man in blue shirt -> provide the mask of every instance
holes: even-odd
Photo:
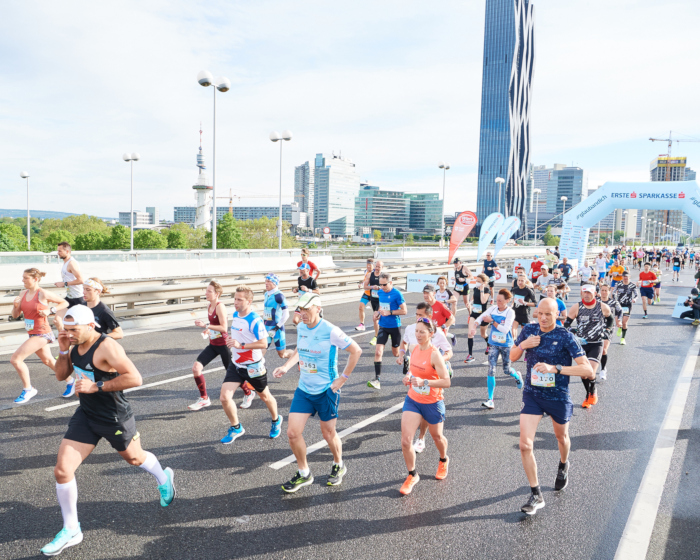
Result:
[[[381,389],[380,378],[383,352],[387,341],[391,336],[392,352],[395,357],[399,357],[399,346],[401,345],[400,316],[407,314],[407,308],[404,297],[397,289],[393,288],[393,280],[391,274],[384,272],[379,275],[380,290],[378,294],[379,304],[379,310],[373,315],[379,324],[374,360],[375,380],[368,381],[367,386],[377,390]]]
[[[279,279],[277,275],[271,273],[265,276],[265,283],[266,291],[264,295],[264,308],[263,315],[264,323],[268,336],[267,342],[269,346],[274,341],[277,352],[280,358],[286,359],[293,353],[289,350],[286,350],[286,342],[285,323],[289,316],[289,311],[287,307],[286,298],[278,288],[279,283]]]
[[[526,353],[526,375],[520,419],[520,444],[521,458],[531,489],[531,495],[521,511],[529,515],[535,514],[545,503],[540,489],[534,452],[534,441],[538,425],[545,412],[552,418],[554,434],[557,439],[561,458],[555,483],[555,490],[563,490],[568,483],[568,458],[570,447],[568,423],[573,413],[573,406],[568,387],[570,375],[593,379],[594,371],[576,337],[563,327],[555,325],[558,312],[557,304],[552,298],[544,298],[538,306],[538,323],[525,324],[510,352],[511,363],[517,361]]]
[[[280,378],[298,363],[300,371],[299,385],[294,394],[289,414],[287,432],[290,445],[297,461],[298,470],[292,479],[281,486],[286,493],[293,493],[305,486],[312,484],[314,480],[307,462],[303,430],[309,417],[319,414],[322,433],[333,455],[333,465],[326,485],[339,485],[346,471],[342,458],[342,443],[336,431],[340,390],[358,362],[362,351],[358,344],[347,336],[341,329],[320,317],[321,305],[320,297],[314,293],[305,293],[298,299],[297,307],[302,321],[297,330],[297,348],[287,362],[273,372],[274,377]],[[343,373],[338,376],[338,349],[348,350],[350,357]]]
[[[495,260],[492,260],[492,255],[491,251],[486,253],[486,258],[483,263],[482,273],[483,273],[488,277],[489,281],[489,286],[493,289],[496,278],[495,279],[495,275],[499,268]]]

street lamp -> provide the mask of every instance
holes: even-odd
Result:
[[[134,222],[133,187],[133,162],[140,160],[140,155],[137,153],[124,153],[123,158],[125,162],[130,162],[131,166],[131,200],[130,223],[130,251],[134,251]]]
[[[560,200],[563,202],[562,221],[562,232],[563,234],[564,221],[564,217],[566,205],[566,200],[567,202],[568,198],[567,196],[561,196]]]
[[[624,222],[625,222],[623,229],[623,247],[626,246],[626,238],[627,222],[627,218],[628,212],[629,211],[625,210],[621,213],[624,218]]]
[[[27,191],[27,226],[26,224],[27,232],[27,250],[29,251],[31,250],[30,243],[30,219],[29,196],[29,185],[28,180],[30,176],[26,171],[22,171],[20,174],[20,178],[26,179]]]
[[[646,239],[648,243],[649,239],[650,224],[652,221],[652,219],[650,218],[648,219],[647,220],[647,232]]]
[[[292,131],[286,130],[281,134],[275,131],[271,132],[269,137],[272,142],[276,142],[280,141],[280,170],[279,193],[279,206],[278,229],[278,249],[282,250],[282,151],[283,141],[290,141],[292,138]]]
[[[497,210],[500,214],[501,190],[501,186],[505,183],[505,179],[501,178],[502,177],[497,177],[495,180],[498,186],[498,208]]]
[[[227,78],[223,77],[217,78],[215,86],[213,76],[209,71],[203,70],[198,73],[197,78],[199,84],[204,87],[214,86],[213,119],[213,135],[212,158],[212,196],[213,204],[212,227],[212,249],[217,249],[217,223],[216,200],[215,165],[216,159],[215,141],[216,143],[216,91],[225,92],[229,91],[231,84]]]
[[[532,189],[535,196],[535,208],[536,220],[534,233],[535,247],[537,244],[538,222],[538,211],[539,203],[538,205],[539,198],[539,194],[541,194],[541,189],[538,188]]]
[[[449,164],[443,161],[440,161],[438,167],[443,170],[443,193],[441,219],[440,245],[442,248],[443,242],[443,237],[445,233],[444,211],[445,209],[445,193],[446,175],[446,171],[450,169]]]

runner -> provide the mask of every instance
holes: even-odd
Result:
[[[57,247],[58,257],[64,261],[61,270],[62,282],[55,282],[55,287],[65,287],[67,291],[67,295],[65,299],[68,303],[68,308],[64,308],[59,311],[54,318],[54,322],[58,331],[62,331],[62,319],[65,315],[67,310],[75,305],[85,305],[83,286],[83,278],[78,263],[72,256],[72,248],[70,244],[66,242],[60,242]]]
[[[289,443],[297,461],[298,469],[293,478],[281,486],[286,493],[293,493],[305,486],[312,484],[314,480],[308,464],[303,433],[307,420],[318,412],[322,434],[333,456],[333,463],[326,485],[333,486],[340,485],[347,470],[342,458],[342,442],[336,431],[336,426],[341,389],[358,363],[362,351],[358,344],[347,336],[340,328],[321,318],[320,311],[322,306],[320,297],[313,293],[302,294],[297,303],[297,308],[301,310],[302,320],[297,332],[297,347],[284,365],[275,369],[273,373],[275,378],[280,378],[298,363],[300,372],[298,387],[294,393],[289,413],[287,432]],[[347,351],[350,355],[343,373],[338,376],[338,349]]]
[[[583,267],[578,270],[578,276],[582,285],[590,282],[592,277],[594,273],[594,269],[589,265],[589,261],[586,259],[583,264]]]
[[[467,309],[469,308],[469,280],[473,278],[471,270],[461,262],[459,258],[455,257],[453,263],[455,270],[455,291],[462,296],[464,304]],[[456,315],[456,309],[457,305],[455,304],[455,309],[452,313]]]
[[[298,286],[292,290],[295,293],[313,292],[320,295],[320,291],[314,278],[310,276],[311,270],[309,264],[303,263],[299,268],[300,272],[300,276],[297,278]],[[296,325],[302,320],[299,312],[295,312],[293,320],[293,324]]]
[[[267,387],[267,373],[262,349],[267,348],[267,335],[263,321],[258,314],[252,311],[253,291],[247,286],[238,286],[234,296],[234,306],[236,310],[233,314],[228,338],[225,344],[231,349],[232,360],[227,369],[220,395],[222,406],[231,424],[225,437],[221,439],[221,443],[230,444],[246,432],[239,422],[236,406],[233,400],[233,396],[237,388],[245,382],[249,382],[267,407],[272,419],[269,438],[275,438],[280,435],[283,418],[278,414],[277,403]]]
[[[448,443],[443,433],[445,410],[443,390],[451,385],[447,370],[438,350],[431,344],[431,335],[435,332],[435,327],[430,319],[420,318],[417,323],[415,333],[418,344],[411,354],[410,374],[403,378],[403,384],[409,387],[408,393],[404,402],[401,425],[402,433],[401,445],[408,473],[407,477],[400,489],[400,493],[404,495],[410,494],[420,478],[416,471],[416,454],[413,444],[413,436],[424,419],[429,425],[429,430],[439,452],[440,460],[435,478],[440,481],[447,477],[449,465],[449,458],[446,453]]]
[[[554,279],[553,275],[549,275],[549,271],[547,266],[541,266],[541,274],[538,278],[534,288],[540,292],[540,300],[546,297],[546,289],[548,285],[553,284]]]
[[[611,287],[606,284],[600,285],[600,301],[608,306],[614,314],[616,326],[622,328],[622,308],[619,302],[611,295],[612,291]],[[600,364],[600,377],[602,382],[607,379],[607,370],[608,350],[612,340],[613,332],[612,327],[606,327],[603,346],[603,353]]]
[[[568,293],[570,292],[570,288],[565,280],[561,277],[561,271],[559,268],[555,268],[552,273],[553,278],[551,282],[557,289],[557,294],[561,296],[562,299],[568,299]]]
[[[468,340],[468,355],[463,363],[470,363],[474,361],[473,351],[474,335],[471,334],[471,326],[482,313],[488,308],[491,297],[491,291],[488,285],[488,279],[485,274],[480,274],[475,277],[481,282],[476,284],[474,288],[470,293],[470,308],[471,310],[468,325],[469,329]],[[481,337],[486,341],[486,349],[485,353],[488,354],[489,348],[486,331],[487,326],[482,324],[480,328]]]
[[[561,271],[562,277],[567,284],[568,284],[570,280],[570,276],[573,270],[572,265],[568,261],[567,257],[564,257],[561,264],[558,265],[558,269]]]
[[[616,260],[610,268],[608,272],[612,280],[611,284],[612,288],[622,281],[622,275],[626,268],[619,260]]]
[[[605,277],[607,269],[607,260],[604,256],[602,251],[595,260],[595,264],[596,270],[598,276],[598,280],[599,280]]]
[[[359,287],[363,289],[363,294],[361,297],[359,307],[359,314],[360,324],[354,329],[357,331],[365,331],[366,328],[364,323],[365,317],[365,311],[366,305],[370,303],[371,291],[367,286],[368,284],[369,278],[374,266],[374,258],[368,258],[366,262],[366,269],[363,280],[359,283]]]
[[[667,249],[666,248],[665,255],[666,265],[666,269],[667,271],[670,270],[671,256],[671,252]]]
[[[513,307],[515,315],[513,323],[513,338],[517,337],[518,329],[523,326],[530,323],[531,319],[530,312],[531,308],[537,306],[535,292],[526,285],[527,279],[524,275],[517,276],[517,286],[512,290],[513,298]]]
[[[28,336],[28,340],[21,344],[11,357],[10,362],[16,370],[23,385],[23,389],[20,395],[14,400],[14,404],[25,404],[39,392],[31,385],[29,369],[24,361],[32,354],[36,354],[45,365],[54,371],[56,362],[48,348],[49,344],[55,342],[55,338],[47,319],[48,316],[66,308],[68,304],[65,300],[38,286],[40,281],[46,274],[35,268],[28,268],[23,273],[22,280],[25,289],[21,291],[19,296],[14,299],[11,314],[13,319],[17,319],[21,313],[24,318],[24,323]],[[75,388],[74,381],[69,376],[67,386],[62,396],[67,398],[73,395]],[[51,302],[56,305],[50,307]]]
[[[522,389],[523,384],[521,375],[510,365],[510,349],[513,345],[513,339],[511,330],[515,317],[515,313],[509,305],[512,298],[511,292],[506,289],[500,289],[496,298],[496,304],[480,315],[470,327],[470,335],[475,334],[477,325],[484,323],[491,323],[489,341],[491,348],[489,355],[489,367],[487,380],[488,394],[488,400],[482,403],[482,407],[489,409],[494,409],[493,399],[496,383],[496,372],[499,355],[501,357],[504,373],[514,378],[518,389]]]
[[[490,287],[493,288],[495,283],[495,275],[499,268],[495,260],[492,259],[492,253],[489,251],[487,251],[485,260],[483,262],[483,266],[482,271],[488,278]]]
[[[588,379],[581,378],[586,391],[586,398],[582,404],[582,408],[589,408],[597,403],[598,399],[595,373],[601,361],[605,336],[605,329],[612,329],[614,322],[613,315],[609,306],[596,298],[595,286],[585,284],[581,289],[581,302],[575,304],[568,310],[568,317],[564,325],[568,329],[575,320],[577,324],[576,333],[595,375]]]
[[[101,295],[106,295],[110,293],[108,289],[98,277],[86,279],[83,286],[85,303],[92,311],[97,325],[95,330],[99,333],[103,333],[116,340],[123,339],[123,331],[118,322],[112,310],[101,302]]]
[[[379,293],[382,289],[379,285],[379,277],[382,272],[383,266],[383,262],[377,259],[374,263],[374,268],[372,273],[370,274],[365,287],[370,289],[370,302],[373,313],[373,323],[375,335],[370,341],[370,345],[376,345],[379,331],[379,323],[377,315],[379,308]]]
[[[538,255],[534,255],[534,259],[530,266],[529,274],[530,280],[535,284],[540,275],[542,266],[544,266],[544,262],[539,259]]]
[[[640,284],[640,294],[642,298],[642,303],[644,314],[642,319],[648,319],[647,310],[647,303],[651,303],[653,305],[655,295],[654,294],[654,287],[658,279],[657,278],[655,273],[651,271],[651,266],[649,262],[644,263],[644,270],[639,274]]]
[[[265,285],[266,291],[264,295],[264,322],[265,328],[268,334],[268,346],[274,341],[276,350],[280,358],[285,359],[292,355],[292,350],[286,350],[286,342],[285,323],[289,316],[289,311],[287,307],[286,298],[279,289],[279,279],[277,275],[270,273],[265,276]],[[267,347],[263,352],[264,355],[267,351]]]
[[[431,284],[426,284],[423,289],[423,293],[424,301],[430,305],[431,305],[433,311],[432,315],[432,319],[437,327],[441,328],[445,335],[451,342],[454,347],[456,343],[454,335],[448,332],[448,329],[455,324],[456,318],[443,303],[437,301],[435,287]]]
[[[521,511],[532,516],[545,505],[538,479],[537,466],[534,455],[534,441],[539,423],[544,413],[551,415],[554,434],[558,443],[560,458],[557,475],[554,486],[555,491],[563,490],[568,484],[570,443],[568,424],[573,414],[573,407],[568,388],[570,376],[593,377],[593,371],[582,348],[574,336],[565,329],[556,325],[557,304],[547,297],[538,306],[538,324],[525,325],[511,350],[510,357],[512,362],[517,361],[525,352],[526,364],[526,376],[520,420],[520,447],[522,463],[532,492]]]
[[[622,322],[622,327],[618,328],[617,335],[621,337],[620,341],[620,345],[626,345],[625,337],[627,332],[628,322],[631,315],[632,304],[636,302],[637,294],[637,288],[635,284],[630,282],[629,273],[627,270],[623,275],[622,283],[616,285],[613,289],[612,295],[617,299],[621,306],[623,315]]]
[[[551,272],[556,266],[558,262],[558,257],[552,253],[550,249],[546,248],[546,254],[544,258],[545,264],[548,268]]]
[[[391,274],[384,272],[379,275],[379,285],[381,289],[378,294],[379,310],[374,314],[379,324],[379,330],[374,358],[375,379],[367,382],[367,386],[377,390],[381,388],[380,380],[383,352],[387,342],[391,337],[392,352],[395,357],[399,357],[399,347],[401,343],[401,333],[400,329],[401,323],[400,316],[406,314],[407,308],[404,297],[397,289],[393,288],[393,280]]]
[[[549,298],[553,299],[556,303],[558,307],[557,326],[562,326],[567,317],[567,310],[565,302],[557,295],[557,291],[556,287],[552,284],[550,284],[545,291],[544,298]],[[536,308],[533,314],[534,317],[537,318],[538,309]]]
[[[78,495],[75,472],[103,437],[131,465],[140,467],[156,479],[162,508],[170,505],[176,495],[172,468],[163,469],[155,455],[142,449],[132,409],[122,391],[142,384],[142,377],[119,343],[95,330],[96,324],[92,311],[84,305],[76,305],[65,315],[63,323],[66,328],[59,333],[59,359],[56,365],[56,376],[59,381],[67,379],[75,371],[78,377],[74,387],[80,398],[80,405],[72,417],[58,451],[58,456],[54,472],[57,496],[63,519],[63,527],[53,540],[42,548],[41,552],[48,556],[58,555],[66,548],[81,543],[84,537],[78,520],[77,503]]]
[[[448,281],[446,276],[439,276],[437,280],[438,289],[435,293],[436,299],[446,307],[450,309],[453,315],[456,314],[456,310],[457,298],[456,294],[447,288],[447,283]]]
[[[672,260],[673,269],[672,276],[672,281],[680,281],[679,277],[681,266],[681,258],[678,252],[673,255]]]
[[[318,280],[321,273],[320,269],[316,266],[313,262],[309,261],[309,257],[310,253],[308,248],[302,248],[301,253],[301,260],[297,264],[297,268],[301,269],[302,265],[305,264],[309,266],[309,274],[315,279],[313,280]]]

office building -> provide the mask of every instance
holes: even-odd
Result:
[[[298,204],[300,211],[306,214],[308,223],[306,227],[313,228],[314,204],[314,195],[315,165],[309,162],[307,162],[302,165],[295,167],[294,186],[294,201]]]
[[[692,220],[684,219],[685,215],[682,210],[642,210],[641,215],[640,232],[642,240],[650,243],[655,239],[665,241],[672,239],[672,233],[669,227],[677,228],[692,232]],[[650,162],[650,178],[652,182],[681,181],[686,181],[686,157],[660,155]],[[660,192],[665,188],[659,185]]]
[[[409,217],[409,225],[410,229],[433,234],[439,234],[442,226],[442,219],[443,205],[438,193],[406,193],[405,196],[410,202]]]
[[[486,0],[482,87],[477,206],[477,216],[479,225],[491,213],[498,211],[517,216],[525,223],[526,193],[530,162],[530,111],[534,65],[534,6],[530,0]],[[498,176],[506,180],[504,187],[500,189],[495,180]]]
[[[546,211],[547,203],[547,189],[549,181],[552,177],[552,172],[562,170],[567,166],[564,164],[559,164],[555,163],[552,168],[545,165],[534,166],[532,169],[532,188],[530,191],[529,204],[530,211],[534,212],[535,208],[535,204],[538,204],[539,212]],[[538,195],[532,194],[532,189],[538,189],[541,191]]]
[[[578,167],[564,167],[560,169],[553,169],[547,185],[546,211],[557,216],[552,225],[558,227],[562,226],[562,218],[561,214],[565,209],[568,210],[579,203],[588,196],[588,181],[587,172]],[[566,202],[561,200],[561,196],[567,196]]]
[[[317,229],[329,227],[331,235],[338,236],[352,236],[355,231],[354,215],[355,211],[355,201],[360,188],[360,179],[353,162],[339,155],[317,154],[314,163],[314,185],[313,228]]]
[[[235,220],[253,220],[265,217],[276,220],[279,215],[279,206],[234,206],[232,209],[232,214]],[[197,207],[174,207],[174,223],[187,223],[194,226],[196,218],[196,213]],[[292,225],[292,204],[284,204],[282,208],[282,219]],[[217,207],[217,223],[224,215],[229,213],[229,207]]]
[[[159,225],[158,209],[154,207],[147,207],[146,212],[134,211],[133,214],[133,223],[135,228],[146,228]],[[129,227],[131,226],[130,212],[119,212],[119,224]]]
[[[358,195],[355,200],[355,228],[369,228],[373,230],[377,229],[384,233],[395,233],[409,228],[410,218],[410,200],[406,197],[404,192],[383,190],[376,186],[361,184]]]

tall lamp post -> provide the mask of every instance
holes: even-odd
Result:
[[[281,134],[275,131],[271,132],[269,137],[272,142],[280,142],[280,170],[279,193],[279,206],[278,229],[278,249],[282,250],[282,151],[283,141],[290,141],[292,138],[292,131],[286,130]]]
[[[541,194],[541,189],[537,188],[533,189],[535,196],[535,212],[536,216],[534,236],[535,246],[537,245],[538,233],[538,211],[539,203],[538,205],[539,198],[539,194]]]
[[[444,212],[445,208],[445,197],[446,175],[446,171],[450,169],[449,164],[443,161],[440,161],[438,167],[443,170],[443,196],[442,203],[441,222],[440,243],[440,247],[442,247],[444,242],[443,239],[445,232]]]
[[[627,246],[626,245],[626,240],[627,222],[627,218],[628,212],[629,211],[625,210],[622,213],[624,220],[625,224],[623,228],[623,247]]]
[[[564,220],[564,215],[566,211],[566,202],[568,199],[568,197],[566,196],[561,196],[560,200],[563,202],[562,221],[562,232],[563,234]]]
[[[20,173],[20,178],[26,179],[27,193],[27,222],[26,226],[27,230],[27,250],[29,251],[31,250],[30,237],[31,236],[30,229],[30,217],[29,194],[29,184],[28,180],[30,176],[25,170]]]
[[[216,85],[214,85],[214,80],[213,76],[209,71],[203,70],[198,73],[197,78],[199,84],[204,87],[214,86],[213,119],[213,134],[212,157],[212,197],[213,203],[212,226],[212,249],[217,249],[217,223],[216,200],[215,166],[216,160],[216,151],[215,147],[216,139],[216,91],[225,92],[229,91],[231,85],[229,80],[223,76],[216,79]]]
[[[650,218],[648,219],[647,220],[647,230],[646,241],[649,242],[650,235],[650,225],[652,221],[652,219]]]
[[[124,153],[123,156],[124,161],[129,162],[131,169],[131,200],[130,223],[130,251],[134,251],[134,222],[133,191],[133,162],[140,160],[140,155],[137,153]]]
[[[502,177],[497,177],[495,180],[498,186],[498,205],[497,212],[501,212],[500,206],[501,202],[501,188],[504,183],[505,183],[505,179],[501,178]],[[505,211],[504,214],[505,216]]]

